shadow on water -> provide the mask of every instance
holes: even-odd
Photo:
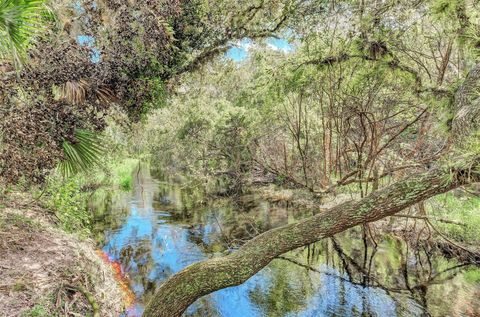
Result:
[[[480,270],[468,264],[449,261],[427,249],[410,251],[405,242],[390,236],[384,236],[374,243],[365,238],[362,228],[355,229],[289,253],[277,259],[242,285],[221,290],[200,299],[188,309],[185,316],[397,316],[480,316]],[[159,181],[152,177],[147,169],[142,169],[138,175],[132,193],[103,193],[92,198],[90,205],[96,216],[96,233],[103,250],[111,260],[120,263],[137,300],[122,316],[140,316],[144,306],[161,282],[188,265],[211,257],[226,254],[231,248],[254,235],[277,226],[295,221],[305,216],[295,210],[270,205],[266,202],[251,197],[240,201],[225,201],[205,207],[194,205],[203,197],[199,189],[185,188],[175,182]]]

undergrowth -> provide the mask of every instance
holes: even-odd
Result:
[[[93,221],[93,216],[87,207],[87,203],[92,191],[102,187],[113,188],[118,188],[125,191],[131,190],[133,186],[133,175],[140,162],[136,159],[129,159],[118,161],[112,161],[108,162],[101,167],[77,174],[68,178],[62,177],[61,173],[52,173],[48,179],[43,200],[46,202],[47,207],[54,211],[63,229],[68,232],[77,234],[82,237],[86,237],[90,235]]]
[[[112,185],[118,187],[125,191],[130,191],[133,187],[133,174],[137,169],[139,164],[139,160],[135,159],[125,159],[124,161],[118,162],[113,163],[110,168],[113,176]]]
[[[456,240],[471,244],[478,243],[480,239],[480,197],[475,197],[469,194],[460,194],[453,192],[451,192],[431,198],[428,205],[428,213],[435,218],[439,218],[446,219],[458,222],[460,224],[451,224],[439,222],[435,222],[435,226],[443,233]]]
[[[92,217],[86,208],[87,198],[87,194],[82,191],[82,183],[80,178],[71,178],[67,180],[51,180],[48,185],[47,194],[47,204],[50,209],[52,209],[59,220],[62,228],[66,231],[72,233],[76,233],[80,236],[87,236],[90,234],[90,230],[92,223]]]

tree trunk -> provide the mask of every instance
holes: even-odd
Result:
[[[162,284],[148,305],[143,316],[148,317],[179,317],[196,300],[202,296],[224,288],[241,284],[260,270],[281,254],[312,243],[355,226],[375,221],[394,214],[406,208],[433,196],[440,194],[467,183],[480,181],[480,157],[476,158],[464,163],[464,167],[437,169],[424,174],[412,176],[371,194],[360,200],[347,202],[296,223],[268,231],[252,239],[235,252],[227,256],[208,260],[191,265],[174,275]]]

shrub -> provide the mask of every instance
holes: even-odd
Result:
[[[72,178],[64,181],[52,180],[49,184],[47,190],[48,196],[47,205],[53,210],[60,221],[62,227],[65,231],[73,233],[73,232],[77,233],[81,236],[86,236],[90,233],[90,229],[92,221],[92,216],[87,209],[87,199],[86,194],[81,191],[81,182],[77,179]]]

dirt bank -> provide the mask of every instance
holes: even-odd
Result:
[[[31,201],[33,199],[26,194],[15,193],[0,201],[0,316],[10,317],[24,316],[118,316],[123,309],[123,294],[115,279],[112,269],[99,257],[91,241],[83,241],[56,228],[54,215]]]

